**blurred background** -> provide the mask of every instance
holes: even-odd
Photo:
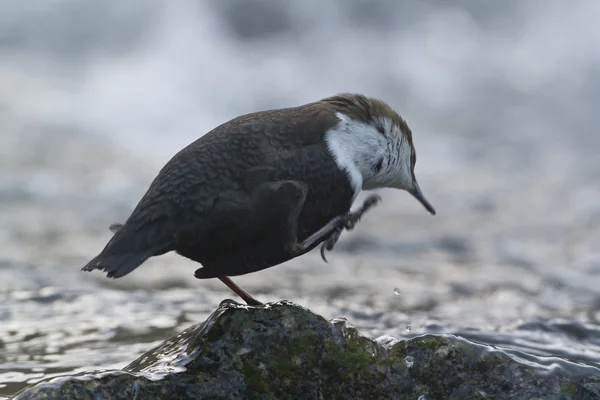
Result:
[[[405,118],[413,131],[418,157],[416,172],[422,189],[439,214],[433,218],[408,193],[380,190],[384,202],[367,215],[353,232],[345,232],[326,265],[315,252],[282,265],[235,279],[238,284],[262,301],[289,299],[329,318],[346,317],[366,335],[408,337],[425,333],[452,333],[507,349],[544,366],[550,355],[592,366],[600,366],[600,249],[600,144],[598,104],[600,100],[600,2],[545,0],[457,0],[331,0],[327,1],[227,0],[145,0],[84,2],[73,0],[2,0],[0,12],[0,397],[47,377],[102,368],[121,368],[147,349],[192,324],[203,321],[225,297],[240,300],[219,281],[192,278],[198,266],[173,254],[150,260],[131,274],[118,280],[107,279],[101,272],[83,273],[79,268],[100,251],[111,235],[108,225],[126,218],[161,167],[177,151],[227,119],[252,111],[298,105],[340,92],[359,92],[384,99]]]

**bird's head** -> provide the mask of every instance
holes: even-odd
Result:
[[[436,211],[423,194],[415,176],[416,153],[411,131],[404,119],[385,102],[358,94],[341,94],[320,100],[338,116],[339,123],[326,133],[326,142],[338,165],[347,172],[351,182],[355,187],[357,194],[360,189],[393,188],[405,190],[412,194],[431,214],[435,215]]]

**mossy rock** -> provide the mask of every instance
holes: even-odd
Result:
[[[120,371],[56,378],[39,383],[17,395],[17,399],[310,399],[571,399],[600,399],[600,374],[575,377],[564,373],[552,373],[515,361],[506,353],[453,336],[425,335],[409,340],[373,340],[363,336],[344,319],[327,320],[302,307],[286,301],[270,303],[260,307],[250,307],[227,300],[204,322],[189,328],[146,353]]]

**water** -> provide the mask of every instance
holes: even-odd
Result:
[[[382,1],[374,3],[364,0],[320,2],[234,1],[169,2],[165,0],[123,2],[29,1],[7,0],[0,5],[0,373],[0,396],[8,396],[26,385],[51,376],[125,366],[148,348],[206,317],[225,298],[237,298],[220,282],[193,279],[194,264],[172,255],[152,260],[126,278],[110,281],[101,274],[78,271],[109,240],[109,224],[124,220],[159,169],[176,151],[221,122],[245,112],[304,103],[342,91],[357,91],[385,98],[406,118],[414,133],[418,157],[416,172],[422,188],[439,213],[433,218],[410,195],[383,189],[383,202],[366,215],[355,230],[344,234],[324,265],[317,251],[283,265],[234,280],[262,301],[290,299],[330,318],[345,317],[367,335],[406,338],[427,333],[452,333],[511,352],[527,362],[550,366],[557,357],[574,362],[573,367],[587,371],[600,364],[600,254],[597,245],[600,234],[600,137],[597,133],[600,78],[600,28],[596,21],[600,3],[590,0],[569,4],[556,0],[493,2]]]

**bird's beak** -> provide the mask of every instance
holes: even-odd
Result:
[[[433,207],[427,200],[424,196],[417,181],[415,179],[414,183],[413,188],[410,192],[433,216],[437,213]]]

